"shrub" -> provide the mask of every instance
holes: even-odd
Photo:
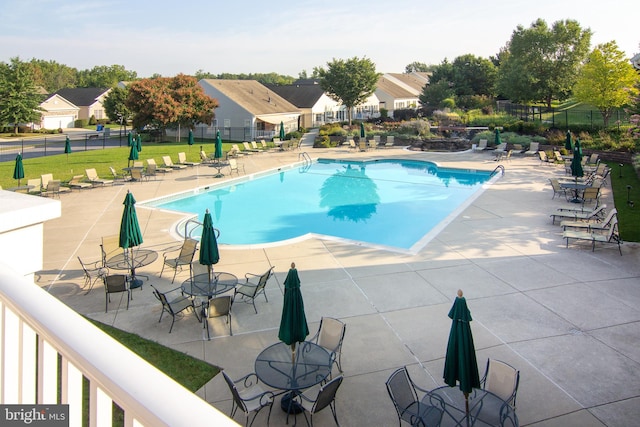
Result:
[[[450,108],[450,109],[454,108],[456,104],[454,99],[452,98],[446,98],[441,101],[441,106],[444,108]]]
[[[88,124],[91,126],[93,126],[97,124],[97,122],[95,116],[96,115],[91,115],[91,117],[89,119]]]
[[[314,148],[329,148],[331,145],[331,141],[328,135],[323,135],[316,138],[316,139],[314,143]]]
[[[79,128],[83,128],[87,126],[88,124],[88,120],[86,119],[76,119],[74,123],[74,127]]]

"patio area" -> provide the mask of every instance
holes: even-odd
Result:
[[[130,189],[138,202],[220,182],[229,178],[213,178],[218,170],[202,165],[174,172],[156,180],[77,191],[61,195],[62,217],[44,224],[44,270],[36,274],[36,283],[81,314],[155,341],[215,364],[235,379],[252,371],[257,354],[278,339],[284,280],[291,262],[297,263],[311,336],[316,332],[321,316],[337,317],[347,324],[342,357],[345,379],[337,393],[337,415],[342,426],[397,425],[397,415],[383,383],[396,368],[407,365],[413,379],[425,389],[441,386],[450,319],[446,316],[459,288],[463,290],[473,317],[472,327],[481,375],[488,357],[505,361],[520,370],[517,413],[521,426],[632,426],[640,416],[640,245],[624,242],[621,257],[616,245],[597,245],[594,253],[588,243],[571,242],[567,250],[560,226],[551,224],[550,212],[568,201],[553,199],[549,177],[564,176],[564,167],[540,164],[538,158],[514,156],[505,164],[506,174],[481,195],[416,254],[393,252],[343,242],[311,239],[285,245],[243,248],[220,246],[221,258],[214,270],[232,273],[242,281],[246,272],[260,274],[275,265],[275,275],[265,288],[269,302],[259,296],[256,315],[251,304],[235,303],[233,309],[233,337],[222,319],[211,320],[211,342],[192,313],[179,318],[169,334],[170,316],[158,322],[162,305],[153,297],[150,283],[164,291],[179,286],[188,276],[188,270],[180,271],[173,285],[167,272],[159,279],[163,256],[138,272],[150,276],[141,289],[134,289],[128,311],[125,299],[113,294],[106,314],[105,295],[100,283],[87,295],[82,288],[84,281],[77,256],[89,262],[99,259],[101,237],[118,233],[125,194]],[[495,168],[494,156],[484,152],[444,153],[411,152],[398,148],[355,153],[347,148],[319,150],[305,149],[311,157],[368,158],[383,156],[424,159],[444,166],[490,170]],[[160,252],[181,242],[173,229],[182,216],[138,206],[137,213],[144,238],[142,247]],[[299,151],[248,155],[239,160],[249,174],[298,162]],[[228,415],[232,397],[220,374],[197,392],[202,398]],[[314,416],[314,425],[335,425],[329,409]],[[275,403],[270,425],[285,425],[285,415]],[[254,425],[266,425],[266,411],[261,412]],[[614,205],[607,186],[603,203]]]

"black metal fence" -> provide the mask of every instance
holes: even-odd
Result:
[[[512,103],[504,101],[500,101],[497,105],[498,111],[517,117],[526,122],[541,122],[552,127],[559,128],[567,128],[578,127],[593,130],[602,129],[605,127],[603,117],[599,110],[589,110],[577,108],[561,109],[538,106],[532,106]],[[615,128],[620,129],[620,126],[630,124],[630,115],[624,111],[617,109],[609,119],[608,128]]]

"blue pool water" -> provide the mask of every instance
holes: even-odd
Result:
[[[215,228],[220,230],[219,243],[238,245],[271,243],[295,238],[311,233],[409,250],[431,230],[474,195],[490,177],[490,173],[469,170],[442,168],[433,163],[410,160],[382,160],[362,162],[325,160],[321,159],[316,163],[241,182],[166,202],[151,203],[158,208],[198,214],[201,222],[207,208],[212,214]]]

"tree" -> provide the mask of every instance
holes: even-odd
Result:
[[[55,61],[50,61],[40,60],[33,58],[29,64],[32,69],[36,86],[41,86],[49,93],[53,93],[59,90],[59,89],[76,87],[78,73],[76,69],[63,64],[60,64]]]
[[[40,104],[43,100],[41,95],[38,92],[34,81],[32,69],[28,64],[23,62],[17,57],[11,59],[9,65],[4,62],[0,63],[0,124],[14,126],[14,134],[17,134],[19,125],[34,122],[40,119],[41,112]]]
[[[581,28],[578,22],[573,20],[556,21],[550,29],[544,20],[539,19],[526,29],[518,25],[507,45],[500,51],[500,66],[498,76],[498,92],[514,101],[526,103],[544,101],[549,108],[553,99],[562,100],[568,98],[576,81],[580,65],[588,54],[592,30]]]
[[[78,87],[90,87],[111,88],[116,86],[121,81],[131,81],[137,79],[137,73],[134,71],[127,71],[123,65],[113,65],[109,66],[96,66],[89,70],[83,70],[78,73]]]
[[[376,72],[374,63],[367,57],[360,59],[357,56],[347,60],[341,60],[333,59],[333,61],[327,64],[328,68],[326,69],[319,67],[314,68],[314,72],[318,77],[320,81],[320,85],[330,98],[337,102],[341,102],[347,108],[349,125],[352,123],[352,109],[356,106],[362,104],[375,90],[377,82],[381,74]]]
[[[126,125],[127,121],[132,119],[132,114],[126,104],[127,97],[129,92],[127,88],[114,87],[105,98],[103,102],[103,106],[106,114],[110,121]]]
[[[125,104],[133,114],[133,126],[140,129],[147,125],[157,127],[163,131],[172,126],[183,125],[191,128],[197,123],[211,124],[214,114],[214,110],[218,105],[217,101],[205,94],[195,77],[180,74],[175,77],[169,78],[162,77],[138,80],[127,87],[129,92]]]
[[[420,102],[427,113],[431,111],[444,106],[443,101],[446,99],[454,97],[454,91],[449,81],[442,79],[438,81],[425,86],[419,97]]]
[[[625,57],[624,53],[619,50],[615,40],[607,43],[598,45],[590,54],[587,61],[582,68],[574,89],[574,95],[577,100],[594,106],[602,113],[605,128],[612,114],[616,109],[633,103],[634,97],[638,92],[637,86],[639,77],[631,64]]]
[[[453,87],[457,97],[478,95],[482,95],[491,97],[495,96],[495,87],[497,75],[497,69],[493,63],[487,59],[475,56],[471,54],[467,54],[455,58],[452,64],[453,80]]]
[[[433,65],[428,65],[424,63],[414,61],[406,66],[405,69],[405,73],[418,72],[428,72],[432,71],[435,66]]]

